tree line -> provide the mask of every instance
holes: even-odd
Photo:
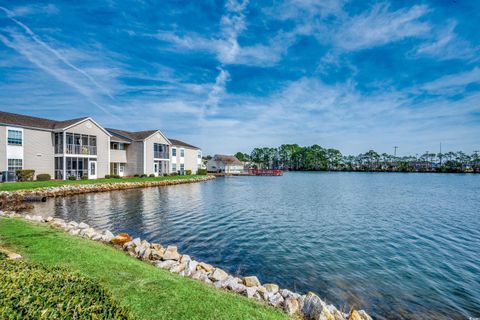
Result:
[[[324,148],[318,145],[307,146],[303,147],[296,144],[284,144],[277,148],[262,147],[253,149],[250,154],[238,152],[234,155],[241,161],[248,162],[253,166],[268,169],[277,169],[301,171],[389,171],[412,172],[480,172],[480,153],[467,154],[461,151],[455,152],[435,153],[427,152],[421,155],[409,156],[396,156],[385,153],[379,153],[373,150],[357,155],[343,155],[339,150],[331,148]]]

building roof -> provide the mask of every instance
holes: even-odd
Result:
[[[14,125],[28,127],[44,129],[50,130],[61,129],[65,128],[83,120],[88,119],[88,117],[84,117],[80,118],[61,121],[57,121],[43,118],[35,117],[0,111],[0,124]]]
[[[110,128],[106,128],[107,131],[111,133],[111,134],[121,138],[125,138],[132,141],[141,140],[143,140],[149,137],[159,130],[152,130],[144,131],[132,132],[121,130]]]
[[[174,146],[184,147],[189,148],[196,149],[200,150],[200,148],[189,144],[184,142],[180,140],[169,138],[168,139],[172,144]]]
[[[222,162],[229,165],[243,165],[243,163],[234,156],[230,155],[215,155],[213,158],[213,160]]]

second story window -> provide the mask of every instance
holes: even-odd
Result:
[[[201,159],[202,157],[201,151],[198,151],[197,156],[198,159]]]
[[[168,145],[164,144],[154,143],[153,148],[154,146],[154,158],[163,159],[168,159],[169,157],[169,149]]]
[[[176,157],[176,148],[172,148],[172,156]]]
[[[20,130],[8,129],[8,144],[10,145],[14,145],[21,146],[22,144],[22,131]]]
[[[180,149],[180,157],[184,157],[185,151],[184,149]]]
[[[111,149],[114,150],[125,150],[125,145],[124,143],[112,142],[111,143]]]

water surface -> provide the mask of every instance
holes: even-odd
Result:
[[[150,241],[177,245],[182,253],[242,275],[258,275],[262,282],[273,282],[300,292],[314,291],[331,303],[348,310],[352,307],[364,308],[378,319],[466,319],[480,316],[480,175],[453,174],[349,173],[288,173],[281,177],[229,177],[203,183],[82,195],[66,198],[53,199],[36,207],[37,213],[86,222],[98,228],[109,229],[115,232],[125,231]]]

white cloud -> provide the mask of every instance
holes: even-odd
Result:
[[[218,112],[218,108],[220,101],[222,97],[225,93],[225,88],[226,84],[230,77],[230,74],[226,70],[219,68],[219,73],[216,78],[214,84],[211,89],[209,93],[203,109],[203,113],[210,114],[214,114]]]
[[[480,68],[477,67],[472,70],[450,75],[447,75],[435,80],[422,85],[421,89],[430,93],[446,95],[460,93],[464,91],[466,86],[470,84],[480,83]]]

